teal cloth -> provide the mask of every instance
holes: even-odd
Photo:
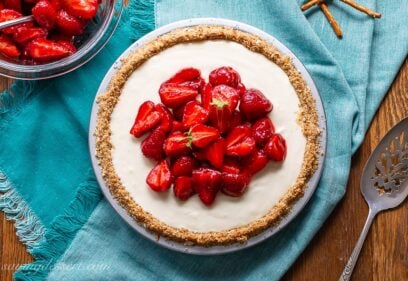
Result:
[[[0,191],[7,192],[0,197],[0,206],[8,216],[16,220],[20,235],[36,259],[35,263],[22,267],[15,275],[17,280],[268,280],[277,280],[283,275],[310,241],[344,193],[349,171],[351,155],[362,142],[366,130],[378,106],[396,74],[408,51],[408,6],[399,0],[377,1],[364,0],[359,2],[382,13],[382,19],[376,21],[336,1],[329,6],[345,33],[342,41],[336,38],[322,13],[314,9],[306,13],[307,19],[299,10],[300,1],[290,0],[262,1],[227,0],[223,1],[165,0],[135,1],[131,5],[114,37],[98,56],[80,69],[63,77],[40,82],[18,83],[13,88],[14,95],[7,93],[2,98],[0,126],[0,168],[5,174],[0,176]],[[87,147],[87,132],[91,103],[101,80],[114,59],[137,37],[153,28],[177,20],[192,17],[221,17],[247,22],[273,35],[293,51],[304,64],[312,76],[320,92],[327,116],[328,146],[323,174],[318,187],[309,204],[295,220],[276,236],[257,246],[237,253],[214,257],[190,256],[161,248],[132,231],[115,213],[101,196],[91,171]],[[27,215],[26,221],[19,216],[22,212]]]

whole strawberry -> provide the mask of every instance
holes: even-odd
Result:
[[[248,120],[252,121],[265,116],[272,111],[273,107],[271,102],[263,95],[263,93],[258,90],[254,89],[249,89],[241,96],[239,108],[240,110]]]
[[[226,85],[231,87],[236,88],[240,82],[241,79],[239,73],[232,68],[233,67],[223,66],[212,71],[209,76],[209,82],[210,82],[212,86],[222,85]]]
[[[164,131],[160,128],[156,128],[141,144],[141,149],[143,154],[148,158],[159,161],[160,160],[164,159],[165,154],[164,153],[163,147],[165,139],[166,136]]]
[[[264,148],[265,151],[267,155],[271,160],[278,161],[283,161],[286,157],[287,150],[286,146],[286,142],[282,135],[278,134],[274,134],[266,144]]]

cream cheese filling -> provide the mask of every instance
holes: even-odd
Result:
[[[112,159],[115,170],[121,181],[137,204],[162,222],[176,228],[182,228],[198,232],[221,231],[243,226],[265,215],[285,194],[296,181],[301,168],[307,140],[296,120],[299,109],[299,99],[286,74],[276,65],[262,55],[251,51],[236,42],[221,40],[208,41],[178,44],[163,51],[151,58],[133,72],[126,83],[111,117],[111,126]],[[285,137],[288,149],[285,161],[279,164],[270,162],[266,168],[252,178],[247,192],[241,198],[232,198],[219,193],[213,205],[209,207],[204,206],[196,195],[185,202],[179,201],[173,194],[173,190],[163,193],[156,193],[147,186],[145,179],[155,163],[143,156],[140,147],[141,139],[134,138],[129,132],[139,107],[146,99],[156,103],[160,102],[158,91],[160,84],[182,68],[193,67],[200,69],[203,77],[207,82],[210,71],[221,66],[230,66],[237,70],[247,88],[256,88],[263,92],[275,107],[270,115],[277,131]]]

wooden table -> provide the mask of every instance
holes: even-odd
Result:
[[[339,204],[304,252],[282,280],[308,281],[313,280],[338,280],[340,274],[351,253],[362,228],[369,209],[360,193],[359,183],[363,167],[369,156],[385,133],[398,121],[408,116],[408,59],[402,67],[387,96],[382,104],[373,121],[363,144],[353,158],[350,176],[345,197]],[[353,275],[353,280],[397,281],[408,280],[408,203],[407,201],[397,209],[381,213],[375,220],[364,246]],[[4,213],[0,213],[0,265],[17,265],[33,261],[23,246],[17,239],[13,224],[5,219]],[[13,270],[0,270],[0,280],[6,281],[12,279]],[[6,84],[5,80],[0,79],[0,83]]]

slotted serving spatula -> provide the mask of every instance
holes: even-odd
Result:
[[[339,280],[344,281],[350,280],[351,275],[368,232],[374,218],[381,211],[397,207],[405,200],[408,194],[408,118],[405,118],[391,129],[380,142],[370,157],[365,166],[361,180],[361,191],[369,207],[369,213],[364,227],[350,258],[349,259]]]

